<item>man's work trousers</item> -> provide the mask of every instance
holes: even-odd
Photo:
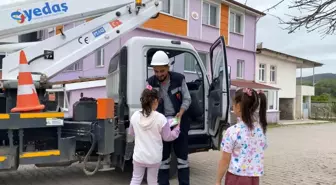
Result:
[[[169,185],[169,173],[171,157],[170,158],[171,151],[171,147],[173,144],[173,147],[175,154],[177,158],[178,166],[178,177],[179,185],[189,185],[190,183],[189,177],[190,171],[189,173],[188,152],[188,132],[185,131],[185,129],[181,129],[181,133],[177,139],[171,142],[164,142],[163,140],[163,157],[161,165],[159,171],[158,179],[159,185]]]

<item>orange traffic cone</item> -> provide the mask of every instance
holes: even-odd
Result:
[[[39,112],[44,109],[45,106],[40,104],[32,78],[31,72],[29,70],[29,66],[24,51],[20,51],[20,55],[19,72],[18,81],[17,102],[16,107],[12,109],[11,108],[11,112]]]

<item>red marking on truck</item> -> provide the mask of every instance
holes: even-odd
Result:
[[[111,22],[110,23],[111,27],[114,28],[115,28],[121,25],[123,23],[119,20],[115,20]]]

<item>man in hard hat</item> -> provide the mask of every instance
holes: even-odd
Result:
[[[158,176],[159,185],[169,185],[169,175],[171,147],[172,145],[178,162],[178,179],[180,185],[190,185],[189,178],[188,149],[188,133],[190,126],[186,116],[184,116],[185,111],[188,109],[191,102],[191,97],[188,90],[185,79],[184,75],[173,71],[169,71],[170,66],[170,62],[168,57],[166,53],[162,51],[157,51],[153,56],[151,62],[151,66],[153,67],[155,75],[151,76],[147,81],[149,85],[153,87],[158,89],[160,94],[160,100],[159,105],[157,111],[163,114],[167,117],[173,116],[179,118],[180,122],[180,126],[181,132],[179,136],[175,141],[171,142],[167,142],[163,141],[163,157],[160,168]]]

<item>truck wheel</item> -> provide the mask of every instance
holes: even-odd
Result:
[[[171,179],[175,177],[177,173],[178,170],[177,165],[178,165],[177,158],[174,151],[173,150],[172,148],[171,156],[170,169],[169,174],[169,178]]]
[[[224,125],[225,126],[222,126],[221,130],[220,128],[218,135],[219,133],[218,147],[217,145],[219,152],[221,149],[221,144],[223,137],[223,136],[225,133],[225,132],[229,127],[229,125]]]

